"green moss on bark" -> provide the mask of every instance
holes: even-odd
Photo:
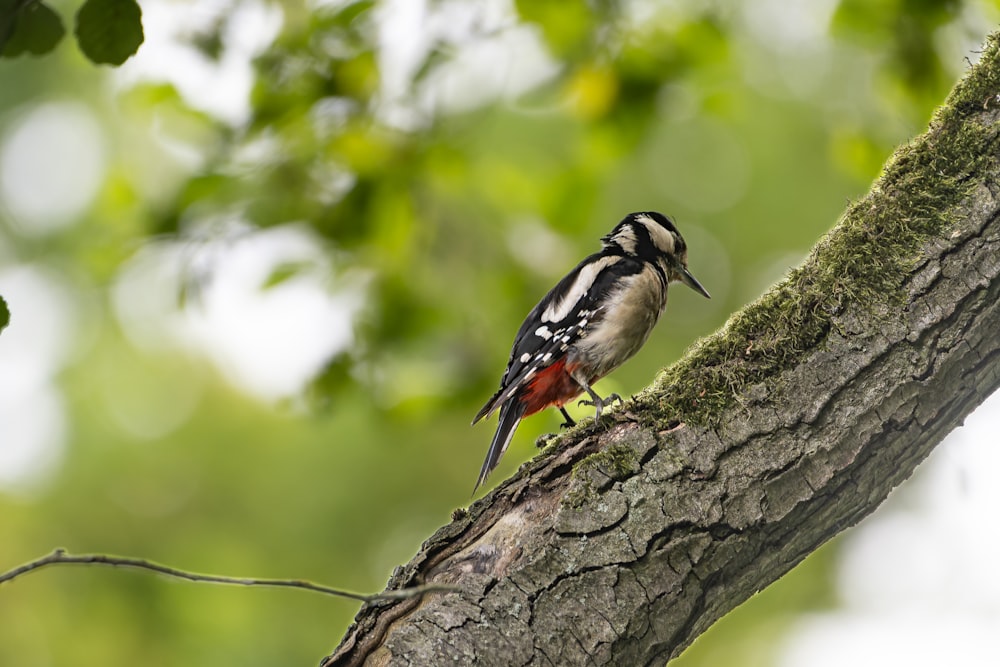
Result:
[[[639,456],[635,449],[625,444],[616,444],[607,447],[583,459],[573,469],[569,491],[563,499],[563,507],[579,508],[586,504],[595,495],[596,491],[602,490],[614,482],[623,480],[637,473],[640,468]]]

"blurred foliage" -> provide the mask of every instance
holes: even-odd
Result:
[[[371,2],[309,3],[287,0],[280,34],[255,60],[247,121],[225,123],[167,82],[130,80],[109,96],[106,76],[63,48],[45,59],[0,60],[0,141],[26,110],[54,98],[84,100],[101,120],[109,156],[100,190],[76,222],[46,235],[30,232],[0,203],[0,256],[4,264],[40,267],[62,277],[74,305],[71,349],[55,376],[68,433],[47,477],[27,487],[0,487],[0,552],[5,568],[62,547],[143,557],[178,567],[235,575],[303,578],[373,592],[457,506],[465,505],[492,432],[467,423],[496,387],[516,328],[538,298],[628,211],[654,209],[671,214],[689,243],[691,269],[713,294],[712,301],[674,289],[665,320],[636,359],[602,382],[601,391],[636,392],[698,336],[707,334],[800,259],[852,199],[864,192],[893,148],[921,130],[999,14],[995,4],[983,1],[845,0],[828,7],[817,28],[789,22],[776,3],[535,2],[487,3],[441,0],[424,4],[403,69],[387,56],[399,37],[385,28],[402,5]],[[48,571],[0,588],[0,664],[311,664],[334,648],[356,605],[295,592],[200,587],[129,573],[74,569]],[[213,256],[256,232],[305,225],[332,267],[328,282],[363,294],[349,349],[332,356],[302,392],[274,406],[246,396],[212,355],[136,337],[118,296],[127,269],[146,248],[178,248],[179,277],[171,306],[184,318],[213,307],[205,295],[219,278]],[[829,546],[711,629],[678,663],[685,665],[767,665],[795,614],[835,604],[830,583],[836,555]],[[237,0],[186,38],[207,67],[227,60],[244,26],[236,19],[252,0]],[[533,452],[533,440],[562,420],[546,413],[525,422],[495,479],[502,479]],[[315,259],[281,261],[258,283],[262,294],[274,295],[317,270]],[[18,316],[0,338],[1,347],[23,318],[0,275],[0,285]],[[168,326],[139,313],[134,320],[169,338]],[[526,43],[541,54],[518,71]],[[486,66],[475,49],[492,49]]]
[[[75,32],[80,49],[88,59],[97,64],[121,65],[138,50],[144,39],[139,5],[133,0],[85,0],[76,15]],[[26,54],[38,56],[51,52],[61,40],[66,32],[59,13],[41,0],[0,0],[0,58],[13,58]]]

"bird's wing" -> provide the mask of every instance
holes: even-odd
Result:
[[[585,259],[559,282],[531,311],[518,331],[499,390],[484,406],[476,416],[473,423],[490,414],[517,393],[533,377],[543,369],[562,358],[570,344],[586,335],[587,330],[603,317],[600,306],[607,292],[624,276],[639,272],[642,268],[641,262],[623,255],[595,254]]]

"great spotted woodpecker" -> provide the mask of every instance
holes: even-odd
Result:
[[[670,219],[657,212],[636,212],[627,216],[602,240],[602,250],[587,257],[567,275],[532,309],[517,333],[499,391],[478,412],[472,424],[500,409],[499,423],[476,484],[477,490],[505,453],[521,419],[550,406],[558,406],[569,427],[575,423],[563,406],[586,391],[591,398],[580,403],[595,406],[597,420],[606,404],[621,397],[613,395],[602,399],[590,386],[634,355],[644,344],[665,307],[669,282],[680,281],[710,299],[709,293],[687,269],[687,245]]]

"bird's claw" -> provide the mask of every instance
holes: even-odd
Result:
[[[582,399],[578,401],[578,405],[587,406],[598,406],[602,407],[614,402],[622,403],[623,399],[617,393],[613,393],[602,399],[596,400]]]
[[[562,414],[565,420],[561,425],[560,423],[560,428],[570,428],[576,426],[576,423],[562,405],[559,409]]]
[[[623,399],[617,393],[613,393],[602,399],[594,393],[593,396],[593,400],[581,399],[578,403],[578,405],[589,406],[595,407],[596,411],[595,420],[599,420],[605,406],[614,402],[622,403]]]

